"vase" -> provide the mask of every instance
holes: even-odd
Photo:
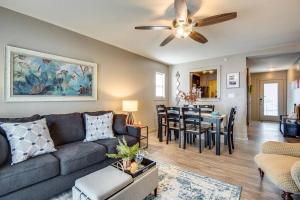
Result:
[[[131,159],[125,158],[123,160],[122,158],[123,166],[124,170],[126,170],[130,169],[131,165]]]

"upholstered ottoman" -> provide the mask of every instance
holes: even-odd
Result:
[[[157,191],[156,190],[158,183],[158,170],[155,166],[137,177],[133,178],[131,176],[124,172],[111,166],[102,169],[97,171],[86,176],[76,180],[75,185],[72,190],[73,192],[73,200],[103,200],[107,199],[112,200],[141,200],[148,196],[153,190]]]

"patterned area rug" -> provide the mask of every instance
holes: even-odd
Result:
[[[241,187],[230,184],[207,177],[199,175],[195,173],[187,171],[173,165],[158,163],[159,171],[159,181],[158,196],[149,195],[145,200],[239,200],[241,192]],[[72,195],[71,190],[58,196],[50,200],[72,200]]]

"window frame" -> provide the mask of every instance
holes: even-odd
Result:
[[[155,93],[154,95],[156,100],[165,100],[166,98],[166,73],[157,71],[156,73],[155,71],[155,81],[154,79],[155,83],[154,92]],[[158,86],[162,87],[163,92],[163,96],[157,96],[157,90]],[[161,83],[162,83],[162,85],[158,85],[157,82],[157,77],[158,75],[162,76],[163,79]]]

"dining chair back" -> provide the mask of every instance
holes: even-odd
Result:
[[[199,105],[195,105],[191,106],[186,104],[182,107],[186,108],[191,107],[197,108],[198,106]]]
[[[187,140],[187,138],[191,138],[189,139],[192,140],[194,139],[194,136],[199,135],[199,151],[201,154],[202,150],[201,143],[202,143],[201,138],[201,134],[206,133],[207,133],[207,129],[203,129],[201,125],[201,123],[203,120],[201,116],[201,108],[197,108],[187,107],[186,108],[182,108],[183,123],[184,137],[184,148],[185,148]],[[193,137],[188,137],[191,136]]]
[[[181,111],[180,107],[168,107],[166,108],[166,112],[167,130],[167,139],[166,141],[167,145],[170,139],[171,141],[171,131],[173,131],[176,139],[177,139],[179,135],[180,138],[182,128],[181,119]],[[180,145],[180,141],[179,139],[179,143]]]
[[[201,108],[201,112],[206,113],[210,113],[214,112],[215,108],[215,105],[198,105],[199,108]]]
[[[230,139],[232,149],[234,149],[234,141],[233,136],[234,124],[236,115],[237,109],[238,108],[235,107],[231,108],[230,114],[227,126],[228,136]]]
[[[167,127],[166,120],[166,106],[164,105],[156,105],[157,116],[158,124],[158,138],[162,138],[162,132],[164,127],[164,134],[166,135],[167,128],[165,127]]]

